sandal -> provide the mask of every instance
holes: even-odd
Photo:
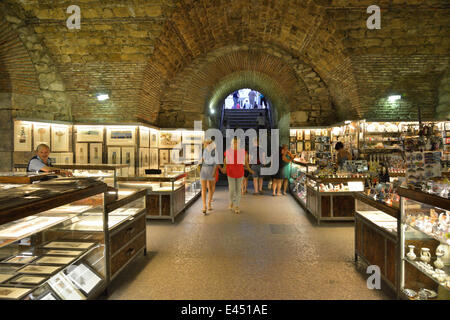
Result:
[[[204,209],[202,211],[204,215],[207,215],[207,211],[208,210]]]

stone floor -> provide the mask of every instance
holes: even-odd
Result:
[[[228,210],[228,194],[226,188],[220,186],[216,192],[211,214],[205,217],[201,211],[201,199],[197,200],[186,212],[178,216],[174,224],[168,221],[148,221],[147,230],[148,255],[139,258],[111,283],[109,299],[276,299],[389,299],[381,291],[367,289],[365,275],[356,270],[353,262],[354,236],[353,223],[328,223],[317,226],[311,216],[303,211],[291,195],[273,197],[269,194],[257,196],[250,194],[244,196],[241,205],[241,214],[237,215]]]

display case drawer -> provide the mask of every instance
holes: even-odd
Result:
[[[143,231],[145,231],[146,225],[145,215],[143,215],[127,226],[115,234],[111,236],[111,256],[112,256],[132,239],[137,235]]]
[[[128,245],[118,252],[111,260],[111,275],[112,277],[138,253],[141,249],[145,248],[146,242],[146,233],[144,232],[134,240]]]

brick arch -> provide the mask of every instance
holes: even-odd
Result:
[[[341,41],[336,38],[334,33],[335,23],[326,16],[326,9],[311,2],[303,2],[284,0],[278,1],[276,5],[267,1],[257,1],[251,4],[259,9],[255,11],[249,4],[236,0],[222,2],[190,1],[177,1],[171,15],[165,23],[164,28],[155,44],[153,53],[144,73],[141,95],[142,114],[152,123],[160,122],[161,116],[166,117],[165,109],[169,103],[166,97],[160,101],[159,97],[167,91],[174,92],[173,88],[182,82],[177,80],[186,68],[192,68],[197,65],[197,60],[225,47],[264,47],[265,51],[272,50],[279,59],[286,59],[295,71],[300,85],[305,85],[310,96],[309,107],[326,111],[326,115],[316,112],[316,118],[327,119],[332,113],[332,100],[327,84],[338,63],[346,58]],[[191,99],[191,90],[185,90],[184,98]],[[311,99],[311,93],[322,98]],[[354,90],[354,85],[348,87]],[[209,59],[215,59],[213,55]],[[247,23],[250,18],[251,24]]]

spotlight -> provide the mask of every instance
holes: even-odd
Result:
[[[399,100],[401,100],[401,95],[392,95],[388,97],[388,101],[391,103],[394,103],[398,101]]]
[[[98,94],[97,97],[98,101],[104,101],[109,99],[109,95],[107,94]]]

